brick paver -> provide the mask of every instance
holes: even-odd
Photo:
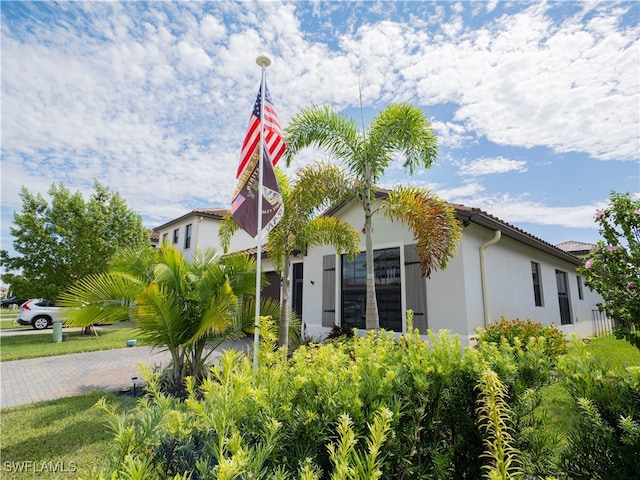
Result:
[[[86,393],[96,390],[113,391],[132,386],[132,377],[138,377],[142,381],[140,363],[146,364],[152,369],[156,366],[163,368],[169,364],[170,356],[168,352],[153,351],[150,347],[134,347],[40,358],[0,362],[0,380],[1,386],[0,409],[14,406]]]

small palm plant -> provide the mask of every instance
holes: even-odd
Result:
[[[206,363],[215,348],[223,341],[243,334],[243,324],[234,320],[238,296],[252,294],[256,272],[256,261],[247,255],[236,254],[223,259],[212,250],[198,251],[190,264],[172,244],[164,243],[159,249],[125,250],[118,254],[108,272],[86,277],[67,290],[60,298],[61,305],[75,308],[67,320],[70,326],[87,326],[99,321],[107,323],[130,318],[134,320],[143,343],[169,351],[172,357],[171,378],[176,387],[183,388],[185,379],[191,375],[198,384],[204,377]]]

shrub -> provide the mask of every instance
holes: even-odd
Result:
[[[545,354],[556,360],[561,355],[566,354],[568,350],[566,338],[563,333],[554,325],[544,325],[540,323],[532,322],[529,318],[525,321],[517,319],[509,321],[502,317],[500,321],[489,325],[486,329],[479,329],[478,343],[495,343],[500,344],[504,339],[511,346],[515,346],[517,337],[526,352],[530,338],[542,338],[543,346]]]
[[[575,344],[570,355],[560,363],[561,381],[571,395],[574,415],[567,437],[567,447],[562,453],[562,466],[571,479],[636,479],[640,473],[640,381],[640,367],[629,367],[622,374],[605,368],[579,344]]]
[[[142,471],[146,480],[175,477],[216,480],[238,478],[308,480],[351,478],[433,479],[528,478],[583,478],[570,473],[603,468],[612,457],[623,467],[592,478],[628,478],[614,474],[632,471],[640,436],[638,378],[630,377],[604,390],[599,375],[576,374],[582,367],[577,359],[559,361],[573,396],[588,398],[590,403],[579,401],[576,406],[589,414],[581,427],[590,431],[568,437],[569,445],[565,459],[575,459],[560,468],[561,449],[549,440],[545,417],[539,411],[541,387],[550,382],[553,363],[538,337],[532,336],[526,344],[515,336],[511,346],[504,338],[500,343],[481,342],[478,348],[463,350],[457,339],[444,332],[425,341],[416,330],[395,339],[393,332],[371,331],[365,335],[301,347],[288,356],[285,348],[275,348],[275,335],[265,330],[256,371],[248,355],[227,350],[199,389],[191,379],[187,383],[188,397],[182,401],[162,393],[153,377],[149,380],[150,397],[140,400],[137,409],[111,423],[116,436],[113,478],[127,478],[126,471]]]

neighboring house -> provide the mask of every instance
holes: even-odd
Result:
[[[158,235],[159,244],[165,241],[172,243],[182,252],[186,259],[190,261],[197,249],[201,250],[212,248],[217,252],[223,254],[218,235],[219,226],[220,222],[228,211],[224,209],[203,208],[193,210],[182,216],[153,229]],[[239,231],[232,239],[232,244],[235,251],[247,249],[257,246],[255,240],[243,231]]]
[[[410,308],[414,313],[413,325],[423,333],[445,329],[459,335],[463,344],[467,344],[478,328],[500,319],[528,319],[545,324],[555,324],[565,332],[583,337],[594,334],[593,310],[600,297],[585,287],[581,276],[576,273],[576,267],[583,263],[577,257],[481,210],[453,204],[464,228],[462,240],[455,256],[444,271],[433,272],[430,279],[422,278],[412,234],[404,224],[373,216],[373,231],[376,284],[380,324],[382,328],[404,333],[407,329],[406,312]],[[329,246],[314,247],[292,259],[291,290],[292,308],[302,315],[307,335],[319,337],[326,335],[334,324],[365,329],[365,286],[364,233],[361,238],[361,254],[352,262]],[[178,247],[186,225],[191,224],[192,236],[197,226],[201,233],[190,248],[218,247],[217,225],[226,211],[199,209],[157,228],[161,238],[178,230]],[[359,231],[364,224],[364,215],[359,203],[353,202],[328,209],[324,214],[335,216],[352,223]],[[232,251],[245,250],[252,245],[255,252],[255,240],[244,234],[232,243]],[[268,260],[263,265],[266,272],[272,269]],[[277,275],[271,275],[272,289],[277,280]],[[216,212],[206,216],[202,212]],[[270,294],[276,296],[275,288]]]
[[[597,246],[596,244],[580,242],[571,240],[573,241],[566,241],[556,245],[556,247],[575,256],[579,257],[583,257],[591,252],[596,250]]]

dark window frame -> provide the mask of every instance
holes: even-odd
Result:
[[[535,306],[540,307],[544,307],[544,299],[543,294],[541,274],[540,263],[531,261],[531,268],[533,288],[534,298],[534,302]]]
[[[578,296],[579,300],[584,300],[583,285],[582,277],[579,275],[577,275],[576,278],[577,282]]]
[[[178,244],[179,240],[179,233],[180,229],[178,228],[173,230],[173,242],[174,244]]]
[[[184,249],[186,250],[190,249],[191,244],[192,228],[192,224],[187,224],[185,228],[185,234]]]

